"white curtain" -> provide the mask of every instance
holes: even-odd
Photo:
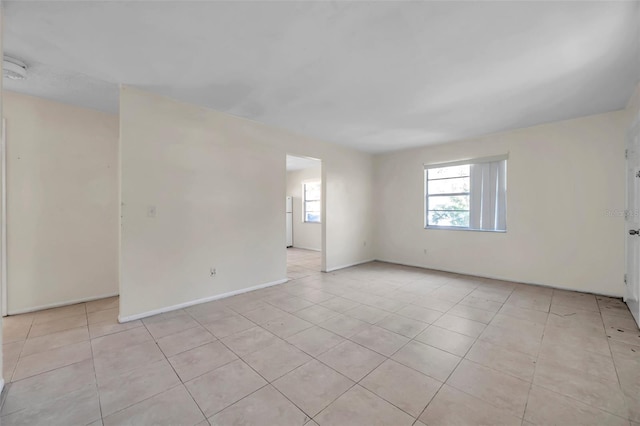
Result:
[[[484,230],[506,230],[506,160],[494,161],[471,164],[470,185],[470,228]]]

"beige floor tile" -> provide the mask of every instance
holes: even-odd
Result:
[[[103,418],[104,426],[111,426],[166,425],[194,425],[204,420],[202,413],[187,391],[184,386],[180,385],[109,416]]]
[[[573,399],[534,385],[531,390],[528,401],[525,415],[525,419],[535,424],[542,425],[550,424],[567,425],[572,424],[600,426],[601,425],[617,425],[621,426],[629,424],[626,420]]]
[[[492,369],[488,368],[467,360],[463,359],[446,383],[452,387],[481,399],[496,407],[507,410],[516,416],[521,418],[524,414],[530,383]]]
[[[506,305],[544,312],[549,312],[551,301],[551,296],[546,295],[535,292],[514,292],[505,303]]]
[[[241,425],[274,425],[291,426],[304,425],[309,418],[299,409],[272,386],[268,385],[250,395],[227,408],[209,419],[210,424],[214,426]]]
[[[334,317],[340,313],[331,310],[323,306],[319,305],[314,305],[295,312],[296,316],[312,323],[317,324],[327,320]]]
[[[544,325],[503,314],[497,313],[490,324],[492,326],[512,330],[519,332],[525,332],[529,335],[534,336],[541,340],[544,330]]]
[[[89,324],[93,324],[107,321],[116,322],[118,321],[119,311],[118,307],[94,312],[87,314],[88,322]]]
[[[87,327],[87,318],[86,314],[81,314],[79,315],[69,316],[57,319],[53,319],[45,322],[41,322],[37,324],[34,323],[29,333],[29,338],[39,337],[48,334],[80,327]]]
[[[519,426],[521,423],[521,419],[513,415],[507,410],[502,409],[495,407],[480,399],[467,394],[445,384],[429,404],[419,419],[423,423],[430,426],[453,425],[465,426],[468,425],[482,425]]]
[[[543,340],[539,354],[539,358],[547,359],[556,363],[569,365],[573,368],[589,374],[613,381],[617,381],[618,379],[612,356],[603,355],[593,352],[582,350],[578,347],[564,345],[555,343],[551,343],[547,340]]]
[[[541,340],[539,335],[535,332],[521,331],[489,325],[478,338],[479,339],[507,349],[523,353],[530,356],[536,357],[539,351]]]
[[[152,335],[147,331],[145,327],[138,327],[129,330],[93,339],[91,344],[94,354],[94,356],[106,351],[116,351],[134,346],[142,343],[154,341]]]
[[[384,361],[385,357],[364,347],[350,341],[345,341],[319,356],[317,359],[356,382],[360,380]]]
[[[82,425],[88,424],[100,419],[100,407],[95,383],[66,394],[60,394],[55,398],[48,400],[37,405],[32,404],[21,410],[0,418],[2,426],[25,425],[42,425],[53,426],[58,425],[63,426],[83,424]]]
[[[287,341],[308,354],[315,357],[325,352],[345,340],[345,339],[327,330],[316,326],[303,331],[286,339]]]
[[[179,354],[169,358],[169,360],[182,381],[185,382],[224,365],[237,359],[237,356],[218,341],[216,341],[190,350]]]
[[[140,368],[107,378],[99,383],[100,404],[103,416],[107,416],[181,384],[180,380],[169,363],[165,359],[140,367]]]
[[[98,323],[93,324],[89,324],[89,332],[92,339],[103,336],[144,326],[140,320],[136,320],[121,324],[117,322],[113,321],[109,321]]]
[[[443,313],[439,311],[426,308],[414,305],[409,305],[402,308],[396,312],[396,314],[415,320],[423,322],[430,324],[434,322],[441,317]]]
[[[489,311],[466,305],[458,304],[449,310],[446,314],[454,315],[463,318],[479,322],[486,324],[490,323],[494,316],[495,316],[495,312]]]
[[[91,347],[89,342],[81,342],[30,355],[25,357],[20,357],[16,366],[13,377],[13,381],[17,381],[32,376],[92,358]]]
[[[365,377],[359,384],[414,417],[418,417],[441,386],[442,383],[434,379],[407,367],[392,360],[387,360]]]
[[[561,345],[573,347],[579,350],[594,352],[604,356],[610,355],[609,342],[607,338],[603,336],[594,337],[570,333],[566,329],[555,327],[550,325],[545,328],[543,339],[543,343]]]
[[[416,337],[415,340],[448,352],[458,356],[463,357],[474,343],[475,339],[465,335],[432,325]]]
[[[264,324],[263,327],[280,338],[286,338],[314,326],[313,324],[309,322],[290,314],[286,314],[286,315],[269,321]]]
[[[484,310],[492,312],[498,312],[504,303],[498,302],[470,294],[460,301],[460,305],[462,305]]]
[[[38,337],[27,339],[24,344],[21,355],[23,357],[33,354],[38,353],[68,345],[89,340],[89,333],[87,327],[81,327],[54,333]]]
[[[119,308],[119,296],[114,297],[106,298],[88,302],[85,305],[87,313],[98,312],[96,311],[107,310],[113,308]]]
[[[425,329],[429,324],[399,315],[391,314],[384,318],[376,324],[378,326],[398,334],[409,338],[413,338]]]
[[[485,324],[448,314],[445,314],[432,324],[433,325],[475,338],[479,336],[485,328]]]
[[[256,327],[228,336],[221,340],[223,343],[239,356],[244,356],[280,341],[278,337],[266,330],[260,327]]]
[[[4,404],[0,413],[3,416],[33,406],[40,406],[61,395],[73,393],[90,385],[95,385],[95,375],[92,360],[87,360],[54,370],[13,383],[8,387],[7,394]]]
[[[605,329],[614,328],[621,328],[629,330],[634,330],[639,328],[631,314],[627,316],[611,315],[606,314],[601,315],[605,328]]]
[[[451,354],[441,350],[415,341],[411,341],[405,346],[393,355],[391,358],[398,362],[423,373],[440,381],[444,382],[459,363],[460,357]]]
[[[38,311],[33,314],[33,325],[40,324],[75,316],[86,315],[86,311],[85,304],[81,303],[82,304],[77,304],[50,309]]]
[[[640,346],[640,333],[637,328],[631,330],[619,328],[611,328],[611,327],[606,330],[606,335],[609,339],[618,341],[638,346]]]
[[[311,417],[313,417],[327,406],[353,385],[352,381],[328,367],[315,360],[310,362],[296,369],[274,382],[273,385],[298,407]]]
[[[363,321],[341,314],[319,324],[319,326],[343,337],[348,338],[358,333],[368,327],[369,327],[369,324]]]
[[[622,417],[627,417],[627,410],[624,396],[617,381],[612,381],[586,374],[582,371],[574,369],[564,363],[560,364],[544,359],[538,359],[533,384],[556,392]]]
[[[3,377],[6,383],[10,382],[21,352],[24,345],[24,341],[17,341],[15,342],[9,343],[2,345],[1,349],[3,352]]]
[[[156,340],[166,336],[180,332],[200,325],[188,313],[183,312],[179,315],[172,316],[166,319],[160,319],[160,316],[146,318],[142,320],[149,332]]]
[[[19,341],[24,341],[27,337],[31,329],[33,321],[33,317],[30,315],[23,316],[19,315],[17,316],[9,316],[3,318],[3,344],[11,343]]]
[[[446,300],[438,299],[430,295],[431,296],[415,298],[417,299],[412,304],[431,310],[440,311],[438,312],[445,313],[450,309],[458,303]]]
[[[322,302],[321,301],[320,305],[337,312],[342,313],[359,305],[359,303],[355,301],[340,297],[336,297]]]
[[[370,324],[374,324],[379,321],[388,316],[390,313],[381,309],[374,307],[366,305],[360,305],[344,312],[345,315],[361,320]]]
[[[202,326],[198,326],[162,338],[157,341],[158,345],[165,355],[165,356],[170,357],[205,344],[210,343],[216,340],[214,336]]]
[[[284,311],[272,306],[266,305],[251,311],[246,312],[242,315],[255,323],[261,325],[278,318],[288,314]]]
[[[209,323],[228,317],[237,315],[236,312],[224,306],[224,304],[219,300],[217,301],[205,303],[186,308],[185,311],[201,324]]]
[[[504,373],[509,374],[523,380],[530,382],[532,381],[536,363],[536,358],[520,352],[512,351],[504,347],[498,346],[482,340],[477,340],[468,352],[465,357],[470,360],[485,366]]]
[[[163,354],[154,341],[148,341],[143,343],[117,350],[106,350],[98,354],[94,353],[94,363],[97,378],[99,382],[109,377],[132,370],[165,358]]]
[[[206,416],[209,417],[217,413],[248,395],[265,386],[267,382],[241,360],[238,359],[190,381],[184,384],[187,389]]]
[[[268,302],[276,307],[287,312],[292,313],[313,305],[314,303],[299,297],[292,297],[290,298],[277,300]]]
[[[280,377],[312,359],[311,357],[292,345],[283,341],[279,341],[274,344],[245,356],[243,359],[247,363],[263,377],[270,382]]]
[[[235,314],[232,316],[228,316],[215,320],[212,322],[203,324],[203,326],[219,339],[221,339],[236,333],[255,327],[255,323],[252,322],[241,316]]]
[[[341,396],[318,415],[316,420],[320,425],[335,426],[339,426],[348,425],[352,426],[379,425],[409,426],[413,424],[415,419],[371,392],[358,385],[356,385]]]
[[[543,312],[535,310],[518,307],[517,306],[503,305],[503,306],[498,313],[502,314],[543,325],[543,327],[546,323],[548,315],[548,312]]]
[[[367,328],[355,335],[351,337],[351,340],[359,344],[386,356],[390,356],[407,343],[410,342],[408,338],[392,332],[383,328],[374,325]]]

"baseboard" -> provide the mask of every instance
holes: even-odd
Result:
[[[377,259],[367,259],[369,260],[365,260],[349,264],[342,265],[330,268],[331,269],[327,269],[323,272],[333,272],[338,270],[347,268],[367,263],[375,261]]]
[[[307,250],[311,251],[320,252],[323,250],[316,248],[306,247],[294,245],[295,246],[291,246],[291,248]]]
[[[444,269],[429,267],[422,265],[413,264],[402,262],[378,259],[375,259],[375,261],[392,264],[436,271],[481,278],[491,279],[510,282],[521,284],[530,285],[568,291],[572,291],[589,294],[593,294],[595,295],[621,299],[624,296],[613,294],[578,290],[574,288],[566,287],[530,282],[514,280],[509,278],[486,275],[472,274],[470,273]]]
[[[290,280],[287,278],[270,282],[242,289],[203,298],[190,301],[145,312],[138,314],[126,316],[118,316],[118,322],[123,323],[145,318],[156,315],[204,303],[226,298],[237,295],[285,283]]]
[[[111,297],[118,296],[118,292],[103,295],[95,296],[84,298],[50,304],[44,305],[28,308],[9,311],[7,315],[15,315],[38,311],[42,310],[55,308],[93,301]]]

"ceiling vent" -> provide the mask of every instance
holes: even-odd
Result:
[[[27,70],[27,66],[21,61],[4,55],[3,62],[3,76],[10,79],[15,80],[22,80],[26,78]]]

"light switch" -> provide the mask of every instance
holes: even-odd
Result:
[[[154,218],[156,217],[156,206],[148,206],[147,209],[147,217]]]

